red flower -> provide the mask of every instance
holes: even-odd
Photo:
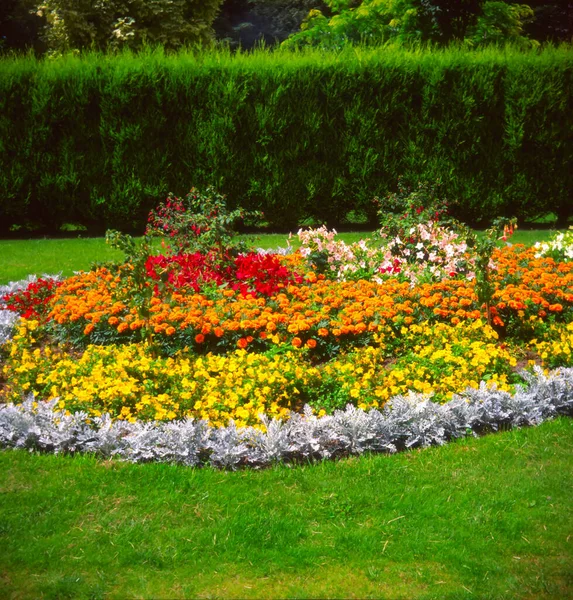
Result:
[[[167,285],[176,289],[187,287],[199,292],[204,283],[213,283],[219,286],[225,283],[229,284],[231,288],[238,291],[244,296],[248,294],[270,296],[276,293],[289,284],[302,281],[302,277],[292,273],[284,266],[276,255],[262,255],[251,253],[236,257],[230,262],[219,266],[211,260],[209,256],[199,253],[170,256],[159,255],[150,257],[145,264],[148,276],[155,281],[163,280]]]
[[[54,294],[56,289],[62,283],[53,279],[45,279],[41,278],[34,282],[31,282],[26,288],[7,294],[0,298],[0,308],[4,307],[9,310],[16,312],[21,316],[28,319],[36,319],[42,321],[46,320],[50,309],[49,303]]]

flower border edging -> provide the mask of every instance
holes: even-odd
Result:
[[[478,390],[470,388],[441,406],[420,393],[394,397],[384,409],[366,412],[351,405],[328,416],[316,417],[308,406],[302,414],[293,413],[288,421],[280,421],[261,416],[267,432],[250,427],[238,429],[233,422],[222,428],[210,427],[205,421],[185,420],[169,422],[137,422],[113,421],[107,413],[88,422],[86,413],[67,414],[56,409],[57,399],[47,402],[38,402],[31,396],[21,404],[0,405],[0,448],[18,448],[56,453],[88,452],[103,457],[115,457],[135,463],[154,461],[232,469],[248,466],[258,468],[280,463],[293,463],[334,458],[371,452],[392,453],[409,448],[442,445],[451,439],[514,427],[536,425],[560,415],[573,415],[573,368],[561,368],[546,374],[537,366],[534,374],[523,372],[527,384],[518,387],[514,395],[489,388],[483,382]]]

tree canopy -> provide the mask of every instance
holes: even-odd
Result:
[[[38,34],[50,52],[55,53],[86,49],[108,50],[127,47],[136,49],[147,43],[161,45],[167,49],[173,49],[189,44],[205,44],[214,39],[212,25],[223,0],[35,0],[3,0],[8,2],[4,9],[3,23],[13,22],[19,17],[21,21],[26,14],[35,13],[43,22]],[[17,47],[14,40],[6,46]]]
[[[421,42],[442,45],[456,42],[474,46],[502,42],[513,42],[527,47],[538,43],[527,37],[524,27],[536,17],[530,5],[510,3],[498,0],[405,0],[325,0],[333,15],[329,16],[319,9],[311,10],[301,25],[300,31],[292,35],[283,43],[286,47],[310,45],[336,49],[348,44],[357,43],[376,44],[391,41],[404,44]]]
[[[510,41],[527,47],[539,42],[571,41],[573,37],[573,0],[471,0],[1,0],[0,5],[0,51],[24,51],[31,48],[40,55],[46,51],[55,54],[92,48],[105,51],[127,47],[136,50],[145,44],[160,45],[169,50],[186,45],[205,45],[217,41],[235,48],[250,49],[260,42],[270,47],[280,43],[290,46],[312,45],[327,48],[337,48],[350,43],[430,43],[444,46],[452,42],[473,46]]]

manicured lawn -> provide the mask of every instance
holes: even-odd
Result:
[[[263,598],[276,597],[369,598],[569,598],[573,589],[573,530],[571,517],[573,420],[564,418],[540,426],[455,442],[445,447],[289,468],[283,467],[262,471],[223,472],[154,464],[138,465],[100,461],[88,456],[67,457],[30,454],[22,451],[1,451],[0,560],[2,596],[18,598],[187,598],[194,597]]]
[[[24,278],[30,274],[42,275],[60,273],[64,276],[69,276],[78,270],[88,270],[93,262],[105,262],[121,258],[122,254],[106,245],[104,238],[69,238],[65,239],[7,240],[0,240],[0,285]],[[286,247],[289,235],[282,234],[267,234],[255,236],[244,236],[256,247],[269,248]],[[545,230],[526,231],[518,230],[512,239],[512,243],[522,243],[529,245],[549,238],[552,232]],[[340,234],[341,239],[350,244],[370,235],[362,232]],[[292,235],[291,244],[295,249],[300,246],[296,233]]]

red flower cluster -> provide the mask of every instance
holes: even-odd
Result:
[[[45,279],[41,278],[34,282],[31,282],[27,287],[3,296],[0,300],[0,307],[16,312],[22,317],[28,319],[36,319],[42,321],[46,319],[50,309],[47,305],[62,282],[51,279]]]
[[[146,262],[147,275],[154,281],[163,281],[176,289],[189,288],[198,293],[202,285],[212,283],[220,286],[225,280],[223,269],[214,269],[207,256],[197,252],[190,254],[179,254],[171,256],[160,255],[149,257]]]
[[[300,275],[293,274],[284,266],[276,255],[270,254],[264,255],[253,253],[240,255],[234,260],[236,270],[234,274],[235,281],[230,281],[232,289],[240,291],[243,296],[251,293],[270,296],[276,293],[282,288],[293,283],[301,283],[303,279]]]
[[[154,281],[163,281],[175,289],[188,288],[198,292],[204,284],[214,284],[219,286],[226,283],[231,289],[238,291],[244,296],[248,294],[270,296],[289,284],[302,282],[302,277],[291,273],[281,262],[275,254],[263,255],[252,253],[237,256],[222,264],[217,264],[210,256],[197,252],[190,254],[179,254],[172,256],[159,255],[150,257],[146,263],[147,274]]]
[[[401,272],[401,268],[399,259],[395,258],[393,262],[392,266],[384,267],[379,267],[378,272],[382,274],[386,273],[391,274],[398,274]]]

